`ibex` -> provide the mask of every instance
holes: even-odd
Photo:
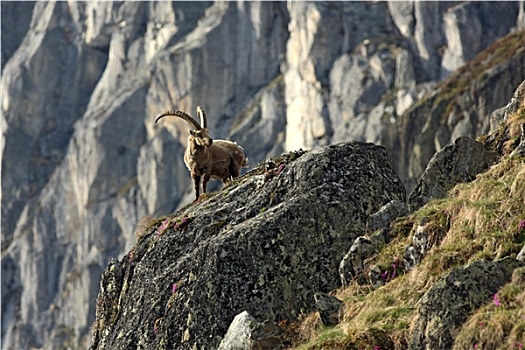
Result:
[[[196,110],[200,118],[201,124],[199,125],[196,120],[184,112],[171,110],[161,113],[156,117],[155,122],[166,116],[173,116],[180,117],[193,126],[195,130],[189,130],[188,144],[184,156],[184,161],[190,172],[194,183],[195,193],[195,201],[197,201],[200,195],[200,189],[201,177],[203,177],[202,184],[202,192],[205,193],[209,178],[222,180],[223,184],[227,184],[231,179],[239,176],[241,167],[246,164],[246,158],[242,148],[234,142],[223,140],[213,140],[209,135],[207,128],[207,120],[203,109],[199,105]]]

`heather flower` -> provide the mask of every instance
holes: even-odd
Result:
[[[476,342],[473,346],[474,349],[478,349],[478,345]]]
[[[375,345],[373,349],[376,350],[381,350],[381,348],[379,346]]]
[[[384,271],[381,275],[381,277],[385,282],[388,276],[388,271]]]
[[[522,231],[525,230],[525,220],[520,220],[519,223],[518,227],[518,231]]]
[[[177,289],[177,285],[175,284],[173,284],[172,287],[172,294],[174,294],[175,293]]]
[[[169,218],[166,218],[161,224],[157,231],[157,235],[159,235],[160,236],[164,231],[167,227],[168,226]]]
[[[501,307],[501,302],[499,298],[498,293],[495,293],[493,297],[493,301],[495,305],[499,307],[500,305]]]

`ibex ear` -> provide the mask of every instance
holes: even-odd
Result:
[[[188,132],[193,136],[195,136],[195,130],[189,129],[188,128]]]

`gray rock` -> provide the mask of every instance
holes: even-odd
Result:
[[[234,316],[245,310],[257,319],[273,321],[296,319],[301,313],[313,311],[313,293],[333,290],[339,286],[339,279],[333,274],[345,252],[344,248],[364,230],[367,217],[392,199],[404,200],[404,189],[389,166],[387,154],[382,146],[353,142],[329,146],[307,152],[292,153],[273,160],[280,167],[267,169],[266,164],[262,164],[234,184],[206,200],[178,212],[162,236],[153,233],[145,234],[133,250],[133,260],[123,259],[124,283],[128,288],[120,292],[122,300],[119,317],[111,327],[94,327],[94,339],[104,339],[92,344],[92,349],[111,348],[118,349],[139,344],[155,348],[160,344],[181,349],[216,348]],[[190,217],[188,227],[182,231],[173,229],[173,222]],[[158,323],[156,336],[152,335],[152,324]],[[174,295],[170,290],[175,282],[178,287]],[[97,319],[105,319],[106,315],[100,314]],[[150,310],[146,315],[138,310]]]
[[[505,107],[505,111],[504,120],[507,120],[509,116],[517,112],[524,105],[525,93],[525,81],[523,81],[518,87],[515,91],[512,97]]]
[[[236,316],[232,322],[224,338],[219,345],[218,350],[278,350],[283,348],[282,341],[282,331],[276,323],[271,321],[257,322],[254,317],[250,315],[246,310]]]
[[[416,188],[410,193],[408,202],[411,211],[418,209],[432,199],[436,199],[445,197],[450,189],[457,184],[472,181],[477,174],[485,170],[491,165],[495,163],[498,158],[496,153],[485,149],[482,144],[469,137],[460,137],[441,151],[435,154],[429,163]]]
[[[377,253],[389,240],[388,234],[388,230],[384,229],[377,233],[369,236],[362,236],[357,238],[353,243],[349,250],[340,262],[338,270],[342,285],[344,287],[348,286],[352,280],[357,279],[358,282],[363,284],[367,282],[366,277],[364,273],[367,267],[365,264],[368,258]]]
[[[341,314],[344,302],[329,294],[323,293],[314,293],[315,304],[317,309],[319,313],[322,323],[326,326],[333,326],[339,323],[342,315]]]
[[[464,2],[453,7],[443,16],[445,26],[444,31],[447,43],[442,62],[442,77],[445,77],[474,57],[474,55],[480,51],[483,45],[482,34],[482,28],[481,19],[478,13],[478,6],[473,2]]]
[[[368,221],[368,230],[373,231],[384,228],[388,228],[391,222],[397,218],[404,215],[408,214],[408,209],[405,203],[400,201],[394,200],[384,206],[377,212],[371,215]]]
[[[391,153],[395,169],[403,181],[409,193],[414,189],[433,155],[460,136],[478,136],[490,131],[490,115],[493,111],[506,105],[512,97],[516,89],[525,79],[525,53],[517,43],[520,39],[520,33],[511,35],[497,45],[493,46],[490,53],[486,52],[479,58],[486,68],[483,74],[478,74],[467,68],[459,70],[449,82],[435,85],[433,89],[416,103],[412,104],[401,116],[393,116],[394,124],[383,129],[384,133],[381,142]],[[500,61],[502,52],[509,56],[505,59]],[[464,82],[470,82],[463,88],[457,88]]]
[[[506,107],[502,107],[493,111],[490,115],[490,127],[489,132],[490,134],[496,131],[497,129],[504,120],[505,113],[506,109]]]
[[[463,267],[454,269],[432,286],[422,298],[417,313],[418,313],[410,339],[409,348],[414,350],[427,349],[449,349],[453,346],[454,336],[459,328],[466,320],[471,312],[485,303],[504,285],[510,281],[514,270],[524,265],[523,263],[514,259],[507,258],[496,261],[478,261]]]
[[[518,156],[521,157],[525,156],[525,124],[524,122],[521,126],[520,142],[516,148],[511,152],[510,157]]]
[[[399,53],[397,54],[396,59],[395,83],[395,87],[399,89],[413,89],[416,84],[416,76],[414,70],[414,64],[412,55],[409,51],[405,49],[401,49]],[[399,115],[403,113],[398,111]]]
[[[412,239],[412,244],[406,247],[403,259],[405,269],[410,270],[414,268],[426,255],[431,248],[439,244],[446,234],[447,230],[433,228],[431,233],[428,232],[428,227],[429,221],[425,216],[416,227]]]
[[[375,265],[370,268],[370,269],[368,273],[368,280],[370,285],[374,288],[378,288],[384,285],[386,282],[382,275],[383,273],[380,268],[379,266]]]
[[[403,36],[408,37],[413,36],[414,30],[414,24],[415,20],[414,15],[414,3],[410,1],[392,1],[387,3],[389,11],[393,21],[400,32]]]
[[[258,324],[254,317],[250,315],[246,310],[241,313],[236,315],[229,327],[227,332],[220,344],[217,350],[250,350],[250,337],[254,327]]]

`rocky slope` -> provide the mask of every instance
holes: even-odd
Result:
[[[261,160],[286,151],[352,140],[370,141],[385,144],[402,181],[411,189],[433,152],[460,134],[475,134],[486,130],[486,117],[505,104],[524,70],[521,50],[512,45],[504,59],[487,66],[488,74],[476,75],[481,83],[468,88],[465,99],[492,91],[493,99],[478,99],[487,107],[468,118],[451,118],[451,125],[462,119],[461,126],[439,135],[439,146],[434,145],[435,117],[430,118],[425,139],[411,136],[404,146],[405,135],[418,135],[418,123],[440,113],[432,112],[433,105],[413,105],[425,92],[499,38],[523,26],[523,2],[388,3],[184,2],[1,2],[2,122],[2,345],[7,348],[88,346],[89,330],[95,315],[94,303],[101,274],[111,258],[125,255],[135,243],[132,232],[141,216],[167,214],[191,200],[188,175],[182,160],[187,124],[171,120],[154,127],[152,118],[163,109],[174,108],[192,112],[198,103],[208,112],[213,136],[230,138],[242,144],[253,166]],[[469,112],[459,108],[454,116]],[[493,54],[502,57],[496,46]]]
[[[303,154],[294,152],[280,160],[273,160],[274,167],[263,164],[220,192],[145,229],[138,243],[121,262],[115,261],[106,269],[97,301],[97,318],[93,332],[92,349],[162,348],[195,349],[212,349],[217,347],[234,316],[245,310],[261,320],[296,319],[301,313],[311,311],[313,294],[318,291],[330,291],[338,286],[337,266],[348,243],[364,230],[368,216],[393,199],[405,201],[405,189],[391,168],[385,148],[369,144],[349,143],[329,146]]]

